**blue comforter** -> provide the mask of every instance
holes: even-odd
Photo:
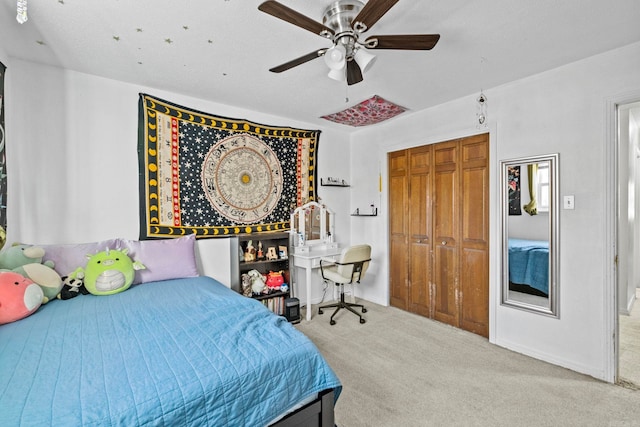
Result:
[[[519,239],[509,239],[509,279],[512,283],[527,285],[548,295],[549,289],[549,246],[548,241],[529,240]]]
[[[153,425],[180,426],[264,426],[305,398],[325,389],[336,388],[336,396],[341,390],[340,382],[312,342],[284,319],[271,313],[260,302],[241,296],[208,277],[142,283],[120,294],[108,296],[83,295],[67,301],[54,300],[29,317],[0,327],[0,426],[130,426]]]

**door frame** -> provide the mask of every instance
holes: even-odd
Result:
[[[619,152],[619,139],[618,106],[640,101],[640,90],[617,95],[607,98],[605,102],[605,131],[603,196],[604,208],[603,224],[605,228],[604,239],[604,255],[603,259],[604,285],[603,290],[604,314],[603,361],[604,359],[603,374],[604,380],[611,383],[617,382],[619,375],[619,336],[618,301],[618,279],[616,258],[618,254],[618,230],[620,213],[618,208],[619,196],[618,162]]]

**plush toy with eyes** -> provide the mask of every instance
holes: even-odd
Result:
[[[35,312],[41,306],[44,295],[41,287],[33,282],[32,280],[14,272],[8,271],[0,272],[0,325],[16,321],[26,317]]]
[[[43,262],[45,251],[42,247],[15,243],[10,247],[4,249],[0,254],[0,269],[13,271],[31,280],[42,288],[43,292],[43,303],[46,303],[57,296],[60,292],[63,286],[62,280],[59,274],[55,271],[53,262],[49,261]]]
[[[78,268],[71,276],[78,278],[83,278],[85,288],[90,293],[94,295],[112,295],[127,290],[132,284],[134,279],[135,271],[147,268],[140,261],[133,261],[127,254],[129,249],[108,249],[93,255],[87,255],[88,261],[85,268]]]

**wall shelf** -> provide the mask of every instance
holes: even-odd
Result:
[[[321,178],[320,182],[322,187],[323,186],[342,187],[350,187],[350,185],[344,182],[344,180],[341,181],[343,182],[324,182],[322,178]]]
[[[368,216],[370,217],[377,216],[378,210],[377,208],[374,208],[372,213],[360,213],[359,208],[350,216]]]

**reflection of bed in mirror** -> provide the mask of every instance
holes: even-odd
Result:
[[[549,241],[519,239],[509,238],[508,241],[509,259],[508,263],[509,267],[509,286],[510,290],[548,297],[549,291]]]

